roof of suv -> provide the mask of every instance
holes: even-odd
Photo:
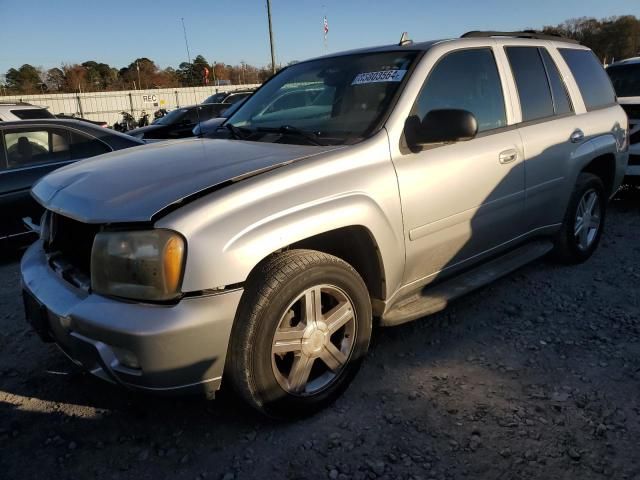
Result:
[[[443,39],[420,42],[407,41],[402,43],[356,49],[329,54],[314,58],[313,60],[320,58],[327,58],[339,56],[366,53],[405,51],[426,51],[438,44],[448,42],[475,43],[478,40],[489,38],[497,41],[504,40],[516,40],[524,44],[531,43],[539,44],[540,40],[551,41],[572,48],[586,48],[574,40],[558,36],[550,35],[536,34],[533,32],[469,32],[458,38]]]

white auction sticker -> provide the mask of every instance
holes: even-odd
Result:
[[[385,82],[400,82],[403,78],[407,71],[408,70],[386,70],[384,71],[371,72],[361,73],[357,74],[353,81],[351,85],[358,85],[370,83]]]

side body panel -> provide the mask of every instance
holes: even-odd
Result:
[[[355,146],[304,160],[235,184],[208,195],[159,220],[155,226],[173,229],[183,234],[188,242],[188,252],[182,291],[199,291],[243,282],[255,265],[270,254],[291,244],[317,234],[348,226],[364,226],[375,240],[382,258],[387,294],[396,290],[401,284],[405,258],[402,220],[396,176],[390,159],[387,135],[383,128],[377,135]]]

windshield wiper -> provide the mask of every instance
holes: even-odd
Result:
[[[224,127],[229,130],[234,138],[241,140],[247,139],[253,132],[251,130],[239,127],[229,123],[225,123]]]
[[[272,132],[284,134],[289,135],[298,136],[307,140],[310,144],[318,146],[326,146],[326,144],[320,141],[318,134],[300,129],[291,125],[282,125],[282,126],[273,128],[263,127],[257,128],[257,131],[268,132]]]

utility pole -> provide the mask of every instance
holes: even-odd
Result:
[[[271,4],[270,0],[267,0],[267,12],[268,16],[269,36],[270,42],[271,60],[272,74],[276,74],[275,57],[274,51],[273,34],[272,28],[271,11]]]

